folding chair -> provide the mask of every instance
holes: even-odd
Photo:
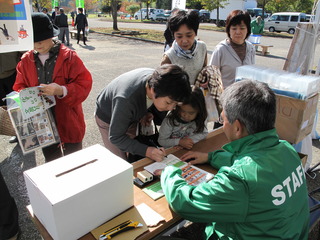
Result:
[[[319,230],[320,232],[320,223],[319,225],[320,217],[320,201],[311,196],[316,192],[320,192],[320,188],[319,188],[312,191],[308,194],[309,198],[310,219],[309,226],[309,232],[311,232],[314,227],[318,224]]]

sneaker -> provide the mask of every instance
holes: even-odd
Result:
[[[16,136],[14,136],[9,139],[9,143],[14,143],[18,142],[18,140]]]

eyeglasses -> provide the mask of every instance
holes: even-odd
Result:
[[[224,121],[221,115],[220,114],[218,121],[219,124],[223,125]]]

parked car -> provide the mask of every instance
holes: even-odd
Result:
[[[149,14],[149,19],[153,21],[163,21],[167,19],[164,16],[164,9],[152,9],[154,8],[150,9]]]
[[[199,11],[199,14],[200,22],[210,22],[210,12],[207,10],[202,9],[202,10]]]
[[[253,18],[255,18],[259,16],[263,17],[261,16],[263,15],[265,16],[263,16],[265,20],[266,19],[268,18],[268,15],[265,11],[264,14],[262,13],[262,11],[263,13],[262,8],[247,8],[246,10],[250,15]]]
[[[134,14],[134,18],[137,20],[145,19],[147,18],[147,10],[146,8],[142,8]],[[149,10],[153,8],[151,8],[150,7],[148,11],[151,11]]]
[[[306,22],[307,18],[305,13],[293,12],[278,12],[280,13],[275,13],[266,21],[265,22],[265,26],[263,27],[271,32],[288,32],[289,34],[293,34],[295,33],[295,29],[298,23],[301,22]]]

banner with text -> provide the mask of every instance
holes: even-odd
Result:
[[[84,0],[76,0],[76,8],[84,8]]]
[[[31,17],[31,1],[27,0],[1,0],[0,15],[0,53],[16,51],[25,51],[33,49],[33,33]]]
[[[186,0],[172,0],[172,9],[177,8],[181,9],[185,9],[186,7]]]

